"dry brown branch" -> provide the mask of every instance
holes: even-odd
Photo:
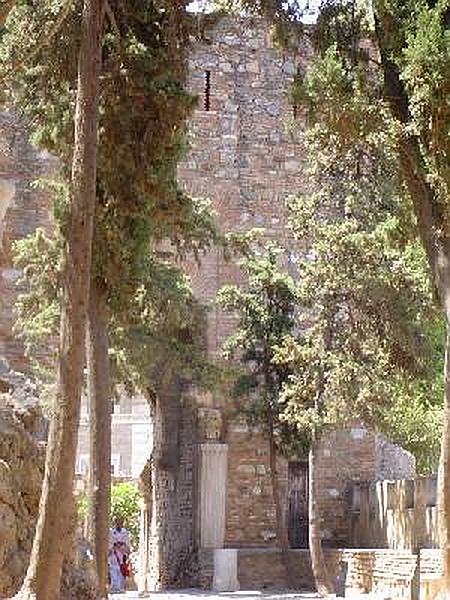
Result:
[[[7,19],[10,12],[14,6],[16,2],[16,0],[3,0],[0,4],[0,27],[3,27]]]
[[[108,0],[106,0],[105,4],[105,8],[106,14],[114,31],[118,38],[120,40],[120,31],[117,24],[114,13]],[[119,41],[118,45],[120,49],[120,42]]]
[[[16,64],[4,73],[0,75],[0,82],[2,82],[9,77],[18,71],[41,51],[44,47],[48,45],[52,38],[54,37],[61,27],[69,13],[73,3],[73,0],[66,0],[66,1],[61,10],[56,21],[49,31],[44,34],[41,34],[36,45]],[[16,0],[7,0],[12,4],[14,4]]]

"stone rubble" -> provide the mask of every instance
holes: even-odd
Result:
[[[0,360],[0,573],[0,598],[10,597],[18,590],[23,580],[29,560],[38,513],[42,481],[44,473],[46,422],[39,404],[38,390],[35,384],[23,374],[11,370],[5,360]],[[70,564],[64,565],[61,595],[61,600],[92,600],[96,597],[92,573],[86,551],[78,540],[73,545]],[[74,523],[74,541],[76,528]]]
[[[44,420],[39,406],[35,386],[24,376],[10,370],[5,361],[0,361],[0,571],[3,575],[0,579],[0,597],[16,591],[24,576],[33,539],[43,474],[45,448],[42,439],[44,428]]]

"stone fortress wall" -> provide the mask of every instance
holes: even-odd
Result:
[[[14,306],[19,290],[17,285],[21,274],[13,265],[11,253],[13,242],[28,235],[40,227],[48,230],[51,226],[46,193],[32,185],[34,181],[44,177],[51,171],[55,164],[54,159],[45,152],[39,152],[31,144],[24,119],[12,110],[2,109],[0,113],[0,293],[1,297],[0,318],[0,356],[8,361],[11,367],[19,371],[27,371],[29,366],[24,354],[23,344],[13,333],[14,315]]]
[[[205,29],[202,40],[193,47],[189,64],[189,87],[200,99],[191,123],[191,150],[178,175],[188,193],[211,198],[223,231],[245,231],[253,227],[265,227],[269,236],[296,252],[289,235],[284,201],[288,195],[303,190],[301,147],[284,125],[293,114],[285,92],[299,65],[309,61],[310,51],[304,46],[294,55],[276,48],[272,42],[270,29],[263,20],[221,18]],[[146,472],[147,549],[151,550],[147,582],[153,589],[205,580],[215,552],[223,550],[245,553],[238,576],[245,582],[255,555],[262,566],[276,543],[274,528],[274,507],[270,489],[267,442],[262,434],[229,417],[230,402],[223,396],[168,390],[155,413],[155,450],[151,469]],[[13,307],[18,291],[15,284],[20,274],[11,264],[11,242],[40,227],[51,227],[46,196],[30,184],[53,167],[52,158],[35,150],[29,142],[25,125],[11,112],[0,113],[0,285],[3,301],[0,317],[0,354],[19,370],[28,369],[23,348],[12,332]],[[322,533],[328,546],[348,544],[351,537],[351,519],[346,519],[353,481],[369,481],[383,476],[410,477],[413,470],[412,458],[363,427],[356,426],[334,433],[323,441],[319,474],[323,481],[320,505],[324,516]],[[237,266],[226,261],[221,250],[216,248],[205,257],[200,267],[192,264],[189,269],[197,297],[209,303],[223,284],[243,281]],[[306,508],[306,475],[305,462],[280,460],[280,480],[285,494],[286,520],[295,517],[294,544],[303,545],[306,533],[298,525]],[[207,339],[210,356],[218,356],[223,342],[233,329],[234,319],[213,308],[210,316]]]
[[[223,231],[243,232],[255,227],[265,227],[267,236],[284,245],[293,256],[298,250],[289,234],[285,201],[288,196],[302,191],[304,184],[301,146],[285,125],[294,115],[285,91],[299,67],[310,59],[308,47],[300,47],[295,54],[282,51],[273,45],[270,29],[262,19],[239,19],[223,17],[204,28],[202,40],[194,45],[189,62],[189,88],[200,99],[190,124],[191,150],[179,171],[180,182],[191,195],[210,198]],[[233,418],[230,400],[218,394],[196,394],[192,407],[196,436],[178,447],[180,469],[184,456],[193,456],[195,461],[192,482],[192,508],[187,511],[173,499],[178,481],[186,483],[186,479],[154,466],[150,522],[157,524],[164,520],[167,528],[184,526],[184,530],[192,528],[192,553],[198,552],[198,563],[189,567],[200,583],[232,586],[238,581],[257,584],[251,573],[262,575],[273,565],[273,550],[276,540],[274,524],[275,512],[269,477],[268,444],[261,432],[251,430],[238,418]],[[350,502],[353,482],[377,479],[387,474],[408,478],[414,474],[414,458],[379,435],[359,425],[332,433],[323,440],[318,474],[322,482],[319,503],[323,518],[322,524],[324,543],[331,547],[348,546],[351,538]],[[279,470],[287,523],[293,524],[292,544],[303,548],[306,541],[307,473],[304,460],[287,461],[279,458]],[[236,264],[227,261],[219,248],[204,257],[200,266],[189,265],[194,291],[201,300],[211,303],[222,284],[242,282],[242,275]],[[150,588],[179,581],[174,565],[178,555],[186,565],[187,541],[172,539],[162,549],[157,527],[150,534],[150,544],[153,550],[159,546],[159,552],[151,556]],[[219,358],[223,342],[233,330],[235,319],[212,306],[209,318],[207,341],[210,356]],[[228,582],[218,581],[219,571],[228,572]]]

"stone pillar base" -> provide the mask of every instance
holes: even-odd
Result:
[[[230,592],[239,590],[238,571],[238,549],[214,549],[214,567],[213,590],[220,592]]]

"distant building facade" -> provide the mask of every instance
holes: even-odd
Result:
[[[111,473],[116,477],[133,479],[137,480],[151,454],[152,444],[152,424],[149,404],[146,398],[141,395],[130,397],[124,394],[116,398],[112,404],[112,430]],[[87,474],[89,466],[89,415],[86,402],[83,401],[81,412],[76,465],[76,472],[80,475]]]

